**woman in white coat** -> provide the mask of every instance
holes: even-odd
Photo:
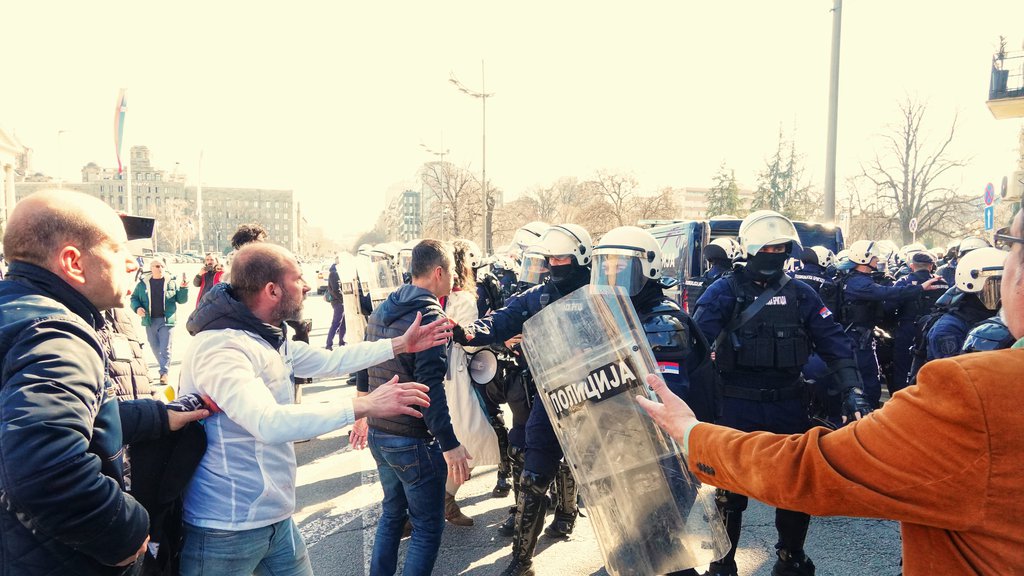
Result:
[[[496,434],[490,424],[482,401],[469,376],[469,358],[465,349],[460,344],[452,343],[449,352],[448,371],[444,385],[452,424],[457,438],[473,456],[469,466],[496,465],[501,461]],[[446,316],[460,325],[468,325],[477,319],[478,315],[474,269],[478,264],[482,254],[476,244],[471,241],[460,239],[453,241],[454,263],[456,272],[451,293],[444,304]],[[449,476],[446,488],[445,517],[451,524],[462,526],[473,526],[473,520],[462,513],[454,498],[458,487]]]

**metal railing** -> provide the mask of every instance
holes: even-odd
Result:
[[[997,54],[993,56],[989,96],[989,100],[1024,97],[1024,52]]]

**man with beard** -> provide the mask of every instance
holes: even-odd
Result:
[[[256,242],[239,250],[233,263],[232,282],[214,285],[189,319],[186,327],[195,336],[183,362],[180,394],[197,393],[209,397],[222,411],[204,422],[209,446],[185,494],[184,515],[186,536],[181,566],[181,575],[249,575],[254,572],[280,574],[313,574],[306,549],[294,521],[296,459],[292,443],[351,424],[357,417],[421,416],[416,406],[429,406],[426,385],[390,381],[368,395],[348,401],[310,405],[294,404],[294,377],[338,376],[389,360],[399,353],[420,351],[443,344],[448,336],[447,322],[443,320],[422,327],[418,318],[402,336],[328,351],[286,339],[286,321],[300,318],[304,295],[310,289],[293,254],[279,246]]]

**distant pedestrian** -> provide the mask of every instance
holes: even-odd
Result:
[[[344,301],[340,285],[340,276],[337,270],[340,258],[336,257],[329,269],[327,292],[327,298],[331,305],[333,310],[333,314],[327,337],[326,350],[333,350],[333,344],[335,333],[338,337],[339,346],[345,346],[346,325]]]
[[[173,277],[164,274],[166,264],[161,258],[155,258],[150,263],[151,277],[138,282],[131,297],[131,307],[139,315],[146,330],[150,346],[159,364],[159,376],[161,384],[167,384],[169,367],[172,350],[172,331],[176,321],[176,305],[186,303],[188,299],[188,285],[184,278],[179,282]]]
[[[203,297],[212,286],[223,281],[224,270],[216,254],[212,253],[207,253],[205,257],[204,268],[197,274],[193,280],[193,286],[200,288],[196,300],[197,304],[202,301]]]

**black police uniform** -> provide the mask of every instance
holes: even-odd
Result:
[[[729,278],[723,278],[711,285],[699,301],[694,320],[708,341],[717,341],[716,360],[722,379],[723,409],[719,424],[745,431],[767,431],[777,433],[801,433],[809,429],[806,385],[800,380],[800,373],[813,350],[831,367],[838,388],[845,391],[860,384],[851,343],[812,287],[798,281],[791,281],[780,273],[769,283],[775,288],[783,279],[785,284],[753,318],[732,332],[723,331],[769,287],[752,281],[746,269],[740,268]],[[803,546],[810,518],[805,513],[776,509],[780,559],[803,557]],[[726,519],[726,528],[733,546],[725,558],[712,565],[712,572],[719,570],[725,573],[735,570],[735,547],[739,537],[743,512],[747,505],[747,496],[719,491],[718,504]]]
[[[913,350],[918,321],[925,315],[933,311],[937,300],[945,291],[941,289],[923,291],[916,296],[899,302],[895,311],[896,326],[893,342],[893,362],[892,379],[887,382],[890,395],[908,386],[913,357]],[[901,287],[909,285],[919,285],[934,277],[930,270],[922,269],[910,273],[897,280],[893,287]],[[936,283],[944,288],[949,288],[943,284]]]

